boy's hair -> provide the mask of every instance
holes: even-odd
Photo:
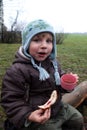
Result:
[[[56,55],[56,51],[55,46],[56,43],[55,38],[55,33],[53,27],[45,21],[43,20],[35,20],[37,21],[33,21],[26,26],[22,32],[22,45],[24,50],[24,54],[27,56],[29,56],[28,51],[29,45],[32,38],[39,33],[46,32],[48,32],[52,34],[53,36],[53,48],[52,52],[50,56],[51,59],[55,59]]]

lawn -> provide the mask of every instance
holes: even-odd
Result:
[[[79,76],[79,84],[82,81],[87,80],[87,34],[68,34],[66,38],[65,38],[63,43],[58,45],[57,46],[57,57],[59,60],[61,64],[61,66],[66,72],[70,72],[72,71],[73,73],[77,73]],[[0,87],[1,89],[1,84],[4,73],[5,75],[6,70],[12,63],[12,62],[14,59],[15,52],[16,52],[20,45],[21,44],[0,44]],[[2,111],[2,108],[0,108],[0,121],[4,120],[5,115],[4,114]]]
[[[57,54],[58,52],[57,56],[59,60],[61,63],[62,68],[67,72],[73,71],[71,72],[76,73],[79,75],[79,82],[80,82],[87,79],[87,34],[69,34],[66,39],[65,39],[63,44],[57,45]]]
[[[18,48],[19,48],[19,44],[0,44],[0,88],[1,90],[1,85],[3,76],[5,73],[7,68],[11,65],[14,58],[15,53]],[[4,112],[3,113],[1,106],[0,108],[0,128],[2,124],[1,122],[4,120],[5,117]],[[2,130],[1,128],[0,130]]]

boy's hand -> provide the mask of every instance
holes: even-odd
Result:
[[[75,78],[77,79],[77,83],[79,80],[79,76],[77,74],[73,74],[71,71],[70,75],[71,73],[74,77],[75,75]]]
[[[51,108],[49,108],[45,110],[41,109],[39,109],[31,113],[31,114],[28,118],[29,120],[35,122],[43,124],[44,123],[50,118],[51,112]]]

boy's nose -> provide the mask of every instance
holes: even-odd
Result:
[[[47,47],[47,45],[46,41],[43,41],[41,45],[41,47]]]

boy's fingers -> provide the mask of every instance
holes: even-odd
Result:
[[[46,109],[45,113],[44,114],[42,123],[45,123],[50,117],[51,113],[51,109]]]

